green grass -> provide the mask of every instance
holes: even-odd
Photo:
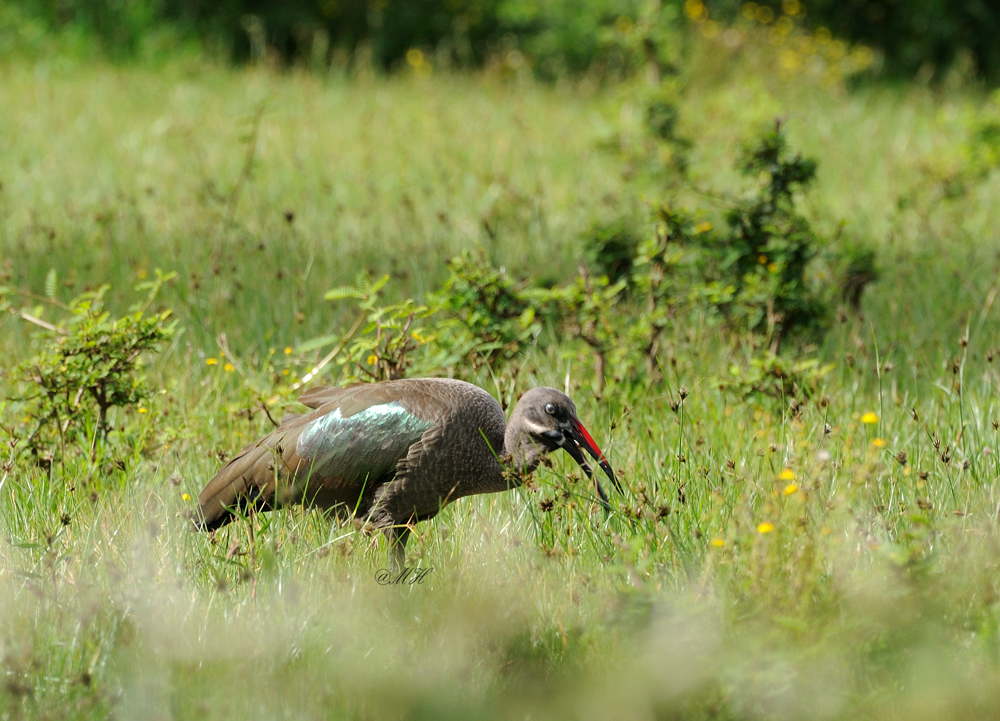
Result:
[[[479,382],[501,396],[543,383],[567,388],[629,490],[607,520],[570,460],[561,454],[530,489],[461,500],[421,527],[409,547],[410,563],[435,569],[420,586],[382,587],[374,577],[387,558],[383,539],[296,508],[208,535],[189,532],[183,516],[221,459],[270,427],[249,398],[272,383],[264,366],[270,348],[294,377],[313,360],[280,350],[340,326],[351,312],[323,302],[323,292],[366,268],[394,273],[391,294],[420,297],[439,283],[448,256],[479,245],[518,276],[557,280],[573,274],[588,226],[659,192],[652,178],[617,148],[638,144],[640,115],[628,88],[548,87],[489,75],[326,79],[180,62],[158,69],[5,64],[0,70],[0,243],[2,284],[43,297],[49,269],[56,268],[62,302],[88,287],[111,282],[110,304],[120,311],[139,296],[129,288],[156,267],[180,273],[163,297],[183,331],[148,371],[158,393],[146,412],[119,416],[126,431],[89,458],[69,453],[47,473],[22,456],[0,469],[0,710],[5,718],[789,718],[994,718],[1000,706],[1000,627],[997,517],[1000,506],[997,370],[985,357],[1000,333],[995,297],[1000,231],[996,173],[956,201],[934,201],[900,214],[895,200],[914,188],[933,199],[934,176],[921,169],[958,163],[966,127],[991,107],[976,90],[864,87],[851,91],[776,80],[751,62],[727,64],[708,52],[695,60],[682,106],[681,132],[695,141],[691,174],[698,187],[737,188],[736,149],[776,115],[786,116],[792,144],[820,160],[819,183],[806,204],[819,226],[877,248],[884,276],[865,295],[863,313],[836,324],[817,353],[833,366],[821,394],[796,417],[785,403],[755,397],[742,402],[716,387],[737,355],[701,315],[672,329],[663,358],[668,380],[653,389],[612,386],[600,401],[591,396],[591,359],[576,341],[536,349],[510,373]],[[0,319],[0,367],[10,368],[43,341],[36,328],[11,316]],[[205,365],[224,333],[234,370]],[[257,108],[263,107],[250,174],[242,172]],[[668,407],[682,384],[691,390],[678,413]],[[52,320],[60,311],[38,299],[33,313]],[[4,401],[5,424],[17,425],[17,402]]]

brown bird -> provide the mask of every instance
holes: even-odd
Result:
[[[483,389],[466,382],[448,379],[406,379],[346,387],[316,387],[298,399],[313,412],[287,415],[275,431],[241,451],[220,470],[199,495],[198,528],[216,530],[247,510],[269,510],[296,503],[332,509],[341,517],[356,517],[384,530],[391,547],[393,568],[403,567],[406,542],[413,524],[433,518],[444,506],[464,496],[503,491],[522,484],[524,477],[536,468],[545,454],[563,447],[593,480],[602,504],[608,509],[608,499],[581,451],[589,452],[621,493],[610,464],[577,417],[574,402],[557,389],[542,387],[526,391],[515,407],[508,424],[499,403]]]

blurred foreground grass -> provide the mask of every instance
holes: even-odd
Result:
[[[270,382],[261,368],[270,348],[298,375],[310,360],[281,350],[341,324],[322,292],[366,268],[393,273],[395,293],[418,296],[436,284],[447,256],[478,244],[513,273],[543,280],[572,274],[589,224],[657,194],[656,178],[627,159],[642,119],[623,88],[554,88],[489,76],[328,79],[180,64],[153,70],[8,64],[0,68],[0,250],[5,284],[40,296],[53,268],[61,300],[108,281],[121,308],[134,299],[128,288],[158,267],[181,274],[161,300],[174,309],[184,331],[152,365],[152,380],[162,392],[95,461],[67,456],[49,472],[0,455],[0,708],[5,718],[822,718],[995,718],[1000,709],[1000,642],[998,376],[986,353],[1000,344],[995,309],[999,220],[995,174],[958,203],[937,199],[913,212],[898,209],[900,195],[927,198],[985,99],[974,90],[935,94],[920,88],[830,88],[782,82],[707,54],[684,98],[681,131],[697,140],[691,161],[695,184],[736,185],[732,162],[738,143],[777,115],[786,116],[794,144],[820,160],[820,186],[809,196],[818,224],[844,222],[843,235],[876,245],[884,276],[865,296],[862,317],[846,314],[818,353],[834,366],[819,400],[794,410],[772,398],[736,399],[717,388],[735,354],[701,318],[674,329],[663,362],[669,378],[661,390],[615,389],[593,400],[588,357],[570,345],[532,351],[515,379],[482,377],[481,384],[501,397],[539,383],[566,387],[630,491],[606,520],[565,457],[538,474],[536,487],[452,504],[411,542],[410,562],[434,569],[419,586],[383,587],[374,578],[386,555],[381,539],[295,508],[208,536],[188,532],[182,514],[223,457],[269,427],[243,390]],[[33,327],[4,316],[0,364],[7,369],[38,344]],[[232,362],[207,365],[224,333]]]

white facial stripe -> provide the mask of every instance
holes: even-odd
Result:
[[[525,417],[524,424],[525,428],[533,435],[541,435],[551,430],[553,430],[543,425],[535,422]]]

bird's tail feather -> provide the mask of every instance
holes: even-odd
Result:
[[[274,462],[274,450],[270,444],[261,443],[247,448],[227,463],[209,482],[199,496],[199,507],[194,523],[200,530],[214,530],[226,525],[236,518],[234,511],[252,510],[266,510],[272,507],[275,491]]]

